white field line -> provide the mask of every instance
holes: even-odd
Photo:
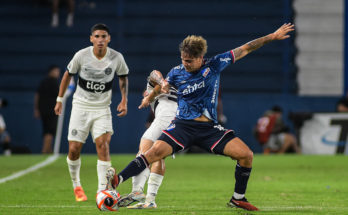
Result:
[[[262,211],[282,211],[299,210],[297,211],[306,210],[319,210],[323,211],[342,210],[347,211],[348,207],[342,206],[344,207],[333,207],[311,206],[272,206],[266,207],[268,206],[262,207],[262,206],[258,208]],[[94,205],[1,205],[0,203],[0,208],[93,208],[97,207],[93,204]],[[157,209],[182,209],[182,207],[160,205]],[[203,208],[197,205],[198,206],[193,206],[185,207],[185,209],[201,209]],[[225,207],[217,207],[220,208],[227,208]],[[231,208],[229,209],[233,210],[235,209]]]
[[[57,157],[58,159],[59,155],[53,155],[51,156],[50,156],[45,160],[39,163],[24,170],[22,170],[11,175],[3,178],[0,178],[0,184],[12,180],[16,179],[24,175],[37,170],[50,164],[57,160]]]

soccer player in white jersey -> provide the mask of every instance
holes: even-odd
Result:
[[[160,94],[160,86],[148,80],[147,87],[141,104],[138,109],[149,107],[150,105],[155,117],[151,125],[145,132],[142,137],[140,142],[138,155],[145,153],[159,137],[163,130],[167,129],[171,122],[175,118],[177,107],[177,96],[176,89],[172,88],[170,89],[169,93],[164,94]],[[155,200],[158,190],[162,182],[165,171],[165,164],[163,159],[151,164],[151,172],[148,166],[143,172],[136,176],[132,177],[132,192],[128,195],[120,199],[118,204],[121,208],[126,206],[130,209],[146,209],[157,208]],[[148,178],[148,185],[146,197],[143,192],[144,190],[145,183]],[[136,201],[141,201],[134,205],[130,206],[129,205]]]
[[[122,54],[108,47],[111,38],[109,28],[104,24],[96,24],[91,29],[90,42],[94,45],[78,51],[68,65],[60,84],[59,92],[56,105],[54,109],[57,115],[61,114],[63,97],[73,75],[78,74],[78,82],[76,90],[73,97],[72,108],[69,126],[69,135],[68,133],[69,149],[67,160],[68,166],[74,189],[76,201],[86,201],[87,197],[82,188],[80,181],[80,168],[81,164],[80,155],[81,150],[90,131],[95,144],[98,157],[97,165],[98,185],[98,191],[105,189],[107,184],[106,171],[111,165],[109,147],[111,137],[113,133],[112,122],[112,117],[110,107],[112,92],[112,84],[115,76],[118,76],[120,90],[122,98],[116,109],[120,113],[116,116],[122,117],[127,114],[128,80],[127,76],[129,71]]]

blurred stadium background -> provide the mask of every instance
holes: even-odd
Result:
[[[263,151],[252,135],[252,128],[265,110],[277,104],[283,107],[286,117],[289,113],[304,112],[334,112],[336,102],[347,90],[347,54],[347,34],[344,30],[347,25],[346,9],[348,0],[239,0],[199,0],[75,0],[76,5],[74,26],[70,28],[66,27],[64,21],[67,12],[64,8],[60,10],[61,25],[55,29],[50,27],[51,7],[48,0],[12,0],[2,1],[0,11],[0,60],[0,98],[6,98],[9,102],[9,107],[0,110],[4,116],[14,145],[28,147],[32,153],[41,153],[41,123],[33,118],[33,103],[35,90],[51,64],[58,64],[63,71],[75,52],[89,45],[90,26],[99,22],[107,24],[111,30],[112,41],[109,46],[123,53],[130,70],[128,115],[121,119],[116,116],[116,107],[120,99],[117,84],[115,84],[112,107],[114,114],[113,120],[115,133],[112,138],[111,153],[137,153],[139,139],[144,131],[148,110],[138,110],[148,73],[155,68],[166,74],[172,67],[181,63],[178,48],[179,43],[189,34],[199,34],[208,40],[208,57],[234,48],[251,40],[272,32],[285,22],[293,22],[296,26],[296,30],[288,40],[269,44],[224,71],[221,79],[224,113],[228,119],[225,126],[232,129],[256,152]],[[71,96],[68,100],[60,152],[65,154],[68,148],[66,137],[71,105]],[[95,153],[94,144],[86,144],[83,153]],[[87,143],[92,142],[90,138]]]

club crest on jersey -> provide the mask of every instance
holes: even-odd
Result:
[[[74,128],[71,132],[72,135],[75,136],[77,135],[77,130],[75,129]]]
[[[208,67],[203,70],[202,71],[202,76],[205,77],[209,74],[210,70],[210,68]]]
[[[112,69],[108,67],[109,68],[106,68],[104,72],[105,72],[106,75],[110,75],[112,73]]]

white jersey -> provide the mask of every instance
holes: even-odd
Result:
[[[142,139],[146,139],[150,140],[154,142],[155,141],[159,138],[162,133],[162,130],[165,130],[170,125],[171,121],[175,118],[176,114],[177,106],[177,92],[175,88],[171,87],[168,94],[161,94],[157,96],[153,102],[151,103],[151,107],[154,113],[155,117],[154,121],[152,122],[150,127],[146,130],[142,137]],[[154,86],[152,86],[148,81],[147,86],[147,91],[149,94],[153,90]]]
[[[73,105],[79,108],[88,109],[94,109],[107,108],[111,103],[112,89],[112,85],[115,75],[120,76],[128,75],[129,71],[122,54],[110,48],[108,48],[105,56],[101,59],[97,59],[93,52],[93,46],[91,46],[78,51],[68,65],[67,69],[70,75],[78,74],[78,82],[76,90],[73,97]]]
[[[162,100],[169,100],[174,102],[177,103],[177,91],[174,87],[170,87],[169,92],[170,93],[162,93],[156,97],[155,97],[154,101],[150,104],[152,110],[155,114],[156,105],[157,107],[158,102]],[[150,82],[147,82],[147,86],[146,90],[149,95],[152,91],[153,91],[154,87]]]

